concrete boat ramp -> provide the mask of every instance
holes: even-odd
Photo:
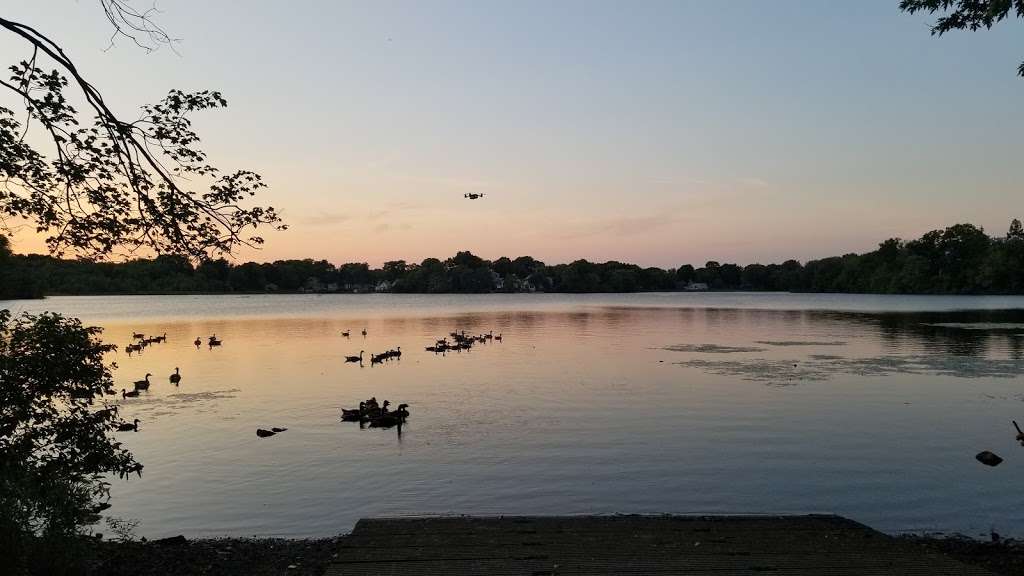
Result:
[[[875,575],[990,575],[991,573],[885,535],[859,523],[838,516],[812,515],[808,516],[580,516],[558,517],[433,517],[362,519],[341,543],[338,556],[326,573],[331,576],[493,575],[497,576],[654,575],[720,576],[736,574],[765,576],[832,575],[866,576]]]

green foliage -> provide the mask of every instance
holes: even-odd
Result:
[[[115,393],[109,365],[104,363],[104,354],[115,348],[99,341],[100,328],[85,327],[76,319],[68,319],[56,314],[23,315],[13,319],[8,311],[0,311],[0,549],[7,550],[15,564],[25,567],[35,545],[77,535],[83,527],[96,522],[109,497],[108,476],[126,477],[133,473],[141,474],[142,467],[112,435],[121,422],[116,407],[107,403],[105,397]],[[32,564],[38,567],[40,559],[33,559]]]
[[[444,261],[431,257],[418,264],[392,260],[376,270],[365,263],[349,263],[335,266],[324,260],[281,260],[270,263],[231,264],[224,260],[207,261],[194,268],[186,258],[169,256],[118,263],[64,260],[46,256],[0,255],[0,294],[17,292],[10,280],[15,278],[31,295],[40,293],[39,286],[51,294],[178,293],[335,291],[358,292],[374,291],[382,284],[387,291],[408,293],[563,292],[628,292],[684,289],[690,282],[705,283],[713,290],[754,290],[874,293],[971,294],[1024,294],[1024,227],[1015,219],[1004,237],[990,238],[981,227],[960,223],[941,230],[933,230],[914,240],[887,239],[873,252],[830,257],[802,263],[790,259],[780,264],[751,264],[746,266],[712,261],[697,269],[687,264],[675,269],[645,268],[622,262],[595,263],[584,260],[550,266],[531,257],[499,258],[492,263],[465,250]]]
[[[997,23],[1006,19],[1012,13],[1019,17],[1024,17],[1024,0],[900,0],[899,9],[909,13],[926,12],[930,14],[942,13],[931,28],[932,34],[940,36],[952,30],[968,30],[975,31],[982,28],[989,29]],[[1018,75],[1024,76],[1024,62],[1018,68]]]

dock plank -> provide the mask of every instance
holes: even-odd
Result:
[[[693,576],[739,574],[802,576],[807,575],[990,575],[986,571],[896,540],[849,519],[836,516],[812,515],[806,516],[644,516],[498,517],[428,517],[363,519],[340,544],[337,558],[326,573],[331,576],[394,575],[513,575],[548,576],[624,574],[676,574]]]

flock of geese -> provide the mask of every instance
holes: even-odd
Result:
[[[397,409],[389,412],[390,401],[385,400],[379,405],[375,396],[367,400],[360,402],[357,409],[341,409],[341,420],[348,422],[359,422],[361,426],[368,423],[370,427],[389,428],[396,426],[400,428],[409,415],[408,404],[404,403],[398,405]]]
[[[371,367],[376,364],[380,364],[386,361],[394,359],[400,359],[402,354],[400,345],[399,347],[377,354],[370,353],[370,363]],[[361,367],[363,364],[363,359],[365,351],[361,350],[358,356],[345,356],[345,363],[358,363]]]
[[[133,352],[141,353],[147,347],[154,344],[167,342],[167,333],[157,336],[147,336],[141,333],[132,332],[132,342],[124,347],[130,357]],[[146,373],[143,379],[133,382],[133,390],[121,389],[121,394],[123,399],[138,397],[142,391],[149,390],[151,385],[150,378],[154,374]],[[117,426],[117,431],[138,431],[139,420],[135,419],[131,422],[123,422]],[[174,372],[168,376],[169,383],[179,387],[182,378],[179,367],[175,367]],[[222,345],[222,341],[212,334],[208,339],[209,348]],[[202,342],[201,338],[197,337],[194,343],[198,350]]]
[[[477,343],[485,344],[491,341],[501,342],[503,338],[502,334],[494,335],[492,330],[485,334],[471,335],[467,335],[465,330],[455,332],[451,332],[448,336],[453,339],[450,343],[447,337],[437,340],[433,346],[429,346],[424,349],[428,352],[433,352],[436,354],[444,354],[449,351],[455,351],[460,352],[464,350],[469,350]]]
[[[375,396],[359,403],[358,408],[341,410],[341,421],[360,423],[360,427],[367,425],[376,428],[389,428],[397,426],[399,430],[409,416],[408,403],[399,404],[395,410],[389,410],[391,403],[387,399],[379,404]],[[470,350],[475,344],[483,344],[502,341],[502,334],[493,335],[493,331],[474,335],[467,334],[465,330],[450,332],[448,337],[437,340],[433,346],[426,347],[425,351],[443,354],[452,351]],[[132,341],[125,348],[129,355],[136,352],[140,353],[150,345],[167,342],[167,333],[157,336],[147,336],[141,333],[132,332]],[[146,373],[143,379],[133,382],[133,390],[121,389],[122,399],[138,397],[142,391],[150,390],[152,373]],[[400,360],[402,356],[401,346],[377,354],[371,353],[369,359],[371,366],[393,360]],[[270,437],[287,430],[288,428],[274,427],[269,429],[257,428],[256,435],[261,438]],[[122,422],[117,427],[118,431],[138,431],[140,419],[135,419],[130,422]],[[357,363],[362,367],[366,352],[362,349],[358,356],[344,356],[345,363]],[[182,379],[180,368],[176,367],[174,371],[168,378],[169,383],[178,386]],[[207,344],[211,349],[222,345],[222,341],[215,334],[207,337]],[[198,350],[202,345],[204,340],[198,336],[193,343]],[[351,338],[351,330],[346,330],[340,333],[345,338]],[[365,328],[360,331],[364,339],[369,335]]]
[[[140,353],[147,347],[154,344],[163,343],[167,342],[167,336],[165,332],[164,335],[148,337],[141,333],[133,332],[132,337],[132,342],[125,346],[125,349],[129,357],[135,352]]]

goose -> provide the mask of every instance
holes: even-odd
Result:
[[[362,349],[358,356],[345,356],[345,363],[352,363],[357,362],[361,363],[364,353]]]
[[[262,429],[257,429],[256,434],[257,436],[261,438],[273,436],[277,433],[275,431]]]
[[[377,355],[371,354],[371,365],[376,364],[383,362],[384,359],[383,354]]]
[[[170,375],[169,379],[170,383],[178,386],[181,380],[180,369],[176,366],[174,374]]]
[[[120,431],[138,431],[138,423],[141,421],[138,419],[134,419],[133,423],[129,423],[125,422],[118,425],[117,430]]]
[[[341,332],[341,334],[342,336],[347,338],[350,337],[350,330],[348,330]]]
[[[130,358],[134,350],[134,346],[130,344],[125,346],[125,350]]]
[[[388,406],[391,404],[386,399],[380,407],[375,406],[366,410],[364,417],[370,421],[375,420],[388,415]]]
[[[358,409],[342,409],[341,418],[344,421],[356,421],[362,419],[365,411],[366,402],[360,402]]]
[[[143,339],[145,338],[144,334],[135,332],[132,333],[132,338],[137,339]]]
[[[382,414],[380,417],[370,420],[370,427],[374,427],[389,428],[397,425],[401,425],[401,418],[392,414]]]
[[[495,336],[494,335],[494,340],[499,341],[499,342],[502,341],[502,335],[500,332],[499,335]]]
[[[401,349],[400,345],[399,347],[397,347],[395,351],[392,352],[392,356],[400,359],[402,355]]]
[[[122,389],[122,396],[123,398],[132,397],[138,397],[139,395],[139,391],[137,390],[127,391],[124,389]]]
[[[364,328],[361,332],[362,336],[365,338],[367,335],[367,330]]]
[[[149,378],[153,374],[147,373],[144,379],[139,381],[134,382],[134,386],[135,390],[148,390],[150,386]]]
[[[157,342],[166,342],[167,338],[167,336],[166,332],[161,336],[157,336],[154,340]]]
[[[408,417],[409,413],[407,409],[409,405],[404,403],[398,405],[397,409],[393,412],[391,414],[395,415],[400,418],[404,419]]]
[[[279,427],[272,427],[271,430],[272,432],[277,433],[287,431],[287,428]]]
[[[1016,421],[1012,421],[1012,422],[1017,431],[1016,440],[1024,446],[1024,433],[1018,425]]]
[[[193,343],[197,349],[200,347],[202,342],[200,337],[197,337]]]
[[[219,346],[222,344],[222,340],[217,339],[215,335],[209,337],[209,341],[208,343],[210,347]]]

